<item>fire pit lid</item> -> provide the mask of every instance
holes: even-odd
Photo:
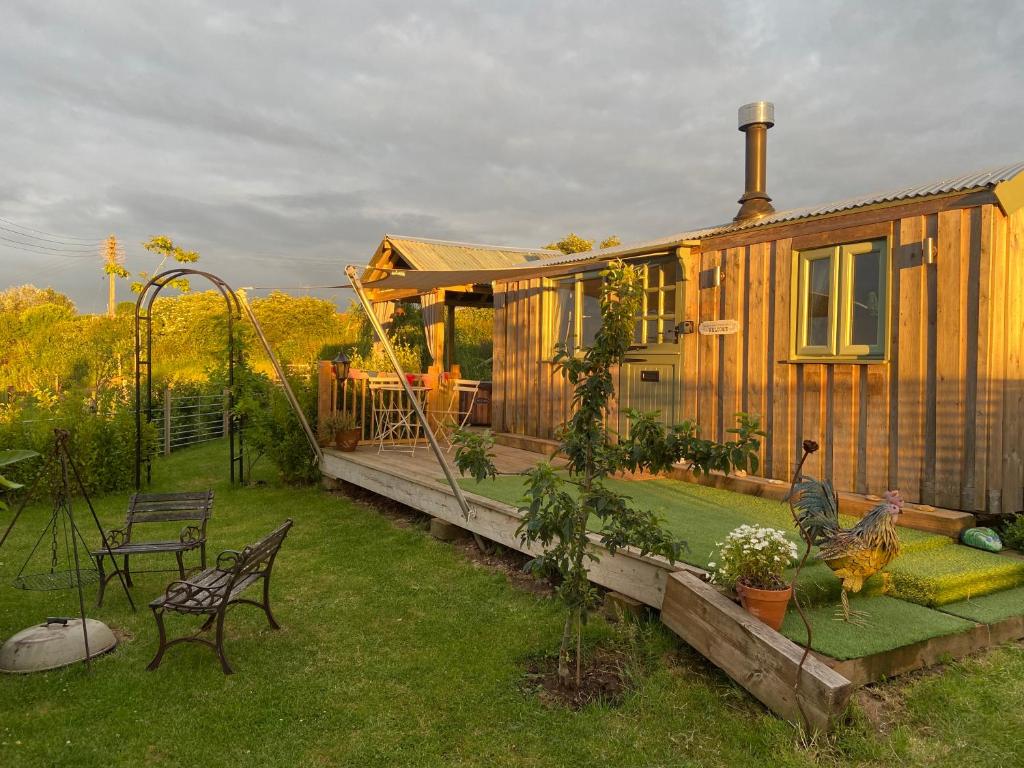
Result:
[[[86,658],[81,618],[50,618],[44,623],[30,627],[19,632],[6,641],[0,649],[0,671],[11,673],[26,673],[53,669],[82,661]],[[107,624],[87,617],[86,628],[88,632],[90,658],[94,658],[114,648],[118,642]]]

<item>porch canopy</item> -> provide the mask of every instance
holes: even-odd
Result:
[[[474,244],[401,236],[386,235],[363,273],[362,280],[378,318],[386,327],[393,314],[395,301],[410,300],[420,302],[428,348],[435,363],[450,368],[454,338],[454,306],[493,306],[492,282],[519,274],[520,270],[553,255],[550,250]]]
[[[599,266],[615,258],[627,259],[670,252],[680,245],[693,245],[695,241],[683,236],[645,243],[566,255],[553,250],[484,245],[386,235],[363,274],[362,280],[377,316],[385,324],[390,320],[396,300],[418,300],[421,306],[428,348],[436,364],[444,361],[446,368],[450,368],[454,338],[454,306],[493,306],[493,283],[498,281],[565,274],[585,266]]]

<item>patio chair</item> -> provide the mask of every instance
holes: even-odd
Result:
[[[435,431],[440,439],[444,439],[450,451],[454,444],[453,438],[455,431],[466,426],[470,421],[475,403],[480,389],[481,381],[456,378],[448,378],[440,395],[440,406],[432,412],[432,420],[436,425]]]
[[[422,435],[422,430],[412,404],[398,376],[376,376],[369,381],[372,409],[373,426],[372,439],[378,443],[378,453],[388,450],[407,451],[414,454]],[[413,385],[414,396],[420,398],[421,404],[427,389],[424,385]]]

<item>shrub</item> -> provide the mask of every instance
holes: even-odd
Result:
[[[114,408],[93,410],[80,399],[69,396],[53,401],[31,403],[19,409],[9,409],[0,416],[0,448],[27,448],[48,457],[53,452],[55,428],[65,429],[70,433],[69,451],[79,471],[86,491],[90,494],[129,489],[134,486],[135,430],[134,410],[121,404]],[[39,460],[22,463],[12,468],[11,479],[29,485],[40,470]],[[41,478],[37,493],[37,499],[51,494],[60,481],[54,472],[48,477]],[[143,451],[153,451],[156,445],[156,429],[151,425],[143,424]]]
[[[367,371],[381,371],[387,373],[393,373],[393,367],[390,360],[380,345],[375,345],[365,356],[357,350],[351,354],[351,368]],[[393,341],[392,345],[399,362],[404,372],[409,373],[420,373],[422,369],[420,350],[400,341]]]
[[[1001,537],[1005,546],[1024,552],[1024,515],[1018,514],[1002,526],[1001,533]]]
[[[260,457],[265,456],[272,462],[286,483],[307,483],[316,481],[320,475],[316,458],[299,421],[282,390],[272,385],[265,376],[247,371],[240,377],[236,368],[236,415],[242,420],[247,451],[251,455],[250,468]],[[316,396],[315,380],[311,377],[288,379],[309,424],[315,424]]]

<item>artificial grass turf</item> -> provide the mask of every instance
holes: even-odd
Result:
[[[608,480],[609,486],[630,498],[635,506],[653,511],[663,519],[667,528],[688,543],[681,559],[688,564],[704,568],[717,552],[717,545],[732,530],[742,524],[766,525],[783,530],[803,549],[786,504],[775,501],[672,479],[622,480]],[[955,544],[949,537],[898,527],[902,554],[885,569],[892,575],[888,595],[926,606],[940,605],[1013,587],[1024,583],[1024,561],[1002,557]],[[797,588],[813,605],[839,600],[840,583],[824,564],[814,562],[813,556],[801,573]],[[462,484],[466,490],[516,506],[524,493],[523,477],[516,474],[478,483],[463,479]],[[864,585],[864,595],[881,595],[885,582],[877,574]],[[847,527],[855,522],[853,518],[844,517],[841,522]]]
[[[921,605],[938,606],[1009,589],[1024,584],[1024,562],[959,545],[955,545],[932,552],[911,552],[896,559],[887,568],[892,580],[889,594]]]
[[[1024,614],[1024,587],[1018,587],[976,598],[972,598],[941,606],[941,610],[946,613],[980,623],[991,624]]]
[[[884,596],[855,598],[851,602],[851,608],[868,613],[863,627],[836,619],[836,606],[824,605],[810,608],[805,612],[812,629],[811,646],[814,650],[840,660],[856,658],[890,650],[928,639],[965,631],[973,626],[972,622],[932,609]],[[781,633],[803,646],[807,639],[806,628],[795,610],[789,610]]]
[[[607,481],[608,486],[631,499],[634,506],[652,511],[661,517],[667,529],[686,541],[688,546],[682,557],[683,562],[703,568],[717,553],[718,545],[728,533],[740,525],[753,524],[773,527],[785,531],[798,546],[802,546],[787,505],[780,502],[672,479],[625,480],[612,479]],[[524,478],[520,475],[505,475],[480,483],[464,478],[459,483],[465,490],[515,506],[519,505],[524,494]],[[941,548],[952,544],[950,538],[902,527],[898,531],[903,551],[908,552]],[[843,516],[842,525],[853,525],[857,519]]]

